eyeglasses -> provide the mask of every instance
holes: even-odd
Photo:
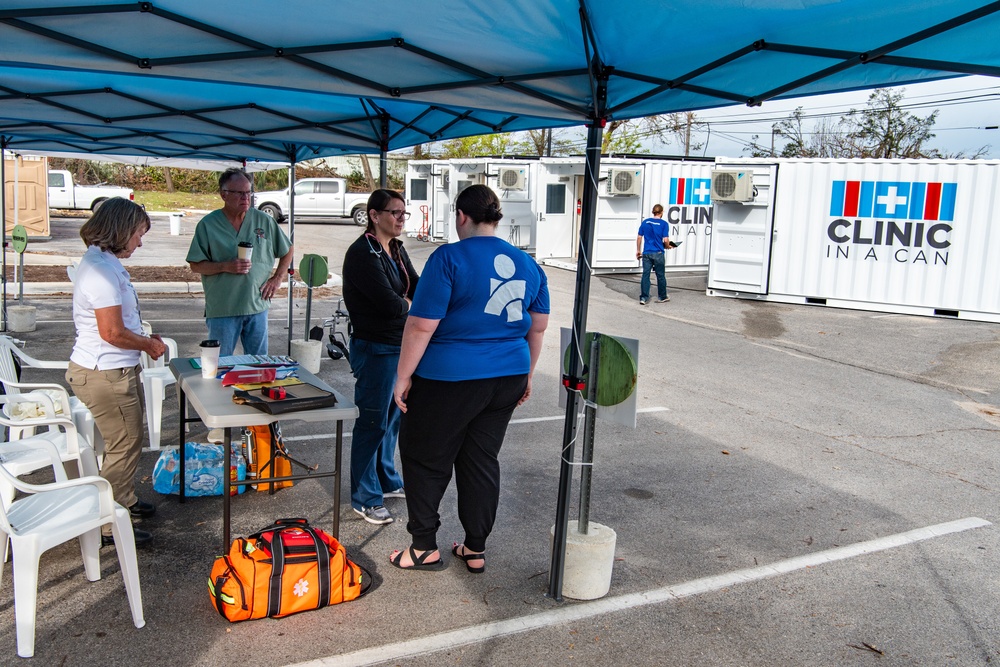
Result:
[[[411,214],[405,210],[393,211],[394,210],[381,209],[380,212],[388,212],[394,217],[399,220],[408,220]]]
[[[225,193],[239,196],[240,199],[246,198],[250,198],[254,192],[250,191],[237,191],[233,190],[223,189],[222,192]]]

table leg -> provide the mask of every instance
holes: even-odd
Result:
[[[334,467],[335,473],[334,480],[333,536],[339,540],[340,507],[341,487],[341,457],[342,451],[343,421],[338,419],[336,427],[336,433],[335,456]]]
[[[230,545],[230,502],[231,498],[230,493],[232,487],[231,482],[231,474],[230,472],[232,463],[231,458],[232,451],[231,444],[231,428],[227,427],[225,430],[224,443],[223,494],[224,498],[223,535],[223,549],[222,553],[227,553]]]
[[[185,439],[186,417],[186,400],[185,393],[181,388],[181,382],[176,383],[179,405],[179,431],[178,442],[179,464],[179,503],[185,503],[185,482],[186,468],[185,464],[186,454]]]

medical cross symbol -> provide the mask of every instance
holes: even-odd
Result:
[[[303,578],[300,578],[296,583],[293,588],[293,594],[299,597],[305,596],[309,589],[309,582]]]
[[[886,190],[886,194],[876,197],[877,204],[885,206],[887,215],[894,215],[896,206],[906,206],[907,202],[907,197],[902,195],[897,195],[898,190],[896,186],[889,186]]]
[[[707,200],[710,193],[710,189],[708,185],[703,182],[693,191],[697,199],[703,201]]]

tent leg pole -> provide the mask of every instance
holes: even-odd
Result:
[[[568,377],[572,379],[580,377],[582,366],[582,345],[585,338],[591,274],[591,259],[593,249],[601,150],[603,134],[603,122],[597,120],[588,128],[583,199],[582,205],[572,334],[571,338]],[[567,388],[567,395],[561,465],[551,559],[548,596],[557,601],[562,601],[562,594],[573,466],[577,431],[580,393]]]
[[[293,259],[289,266],[289,272],[287,276],[288,293],[287,296],[288,307],[287,318],[287,331],[288,337],[286,354],[290,356],[293,334],[293,314],[294,310],[293,287],[292,273],[294,269],[294,211],[295,207],[294,200],[295,170],[295,165],[294,158],[290,155],[290,163],[288,171],[289,187],[289,240],[292,247]]]
[[[388,178],[388,166],[387,155],[389,139],[389,115],[384,113],[380,115],[380,127],[382,138],[379,156],[380,164],[380,183],[379,187],[383,189],[387,188]]]
[[[3,253],[2,262],[2,293],[2,310],[0,314],[2,318],[2,325],[0,331],[8,332],[7,282],[7,265],[6,260],[7,238],[6,205],[5,194],[6,190],[5,171],[5,152],[9,141],[6,137],[0,136],[0,220],[2,224],[3,232],[0,238],[0,249]]]

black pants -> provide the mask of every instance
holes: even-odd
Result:
[[[418,550],[437,549],[436,536],[440,523],[439,505],[451,479],[454,467],[458,499],[458,515],[465,531],[464,545],[471,551],[482,552],[495,520],[499,499],[500,474],[498,456],[509,420],[527,385],[527,375],[452,382],[430,380],[414,376],[407,400],[407,412],[403,415],[398,446],[403,469],[408,515],[407,529],[411,534],[413,547]]]

